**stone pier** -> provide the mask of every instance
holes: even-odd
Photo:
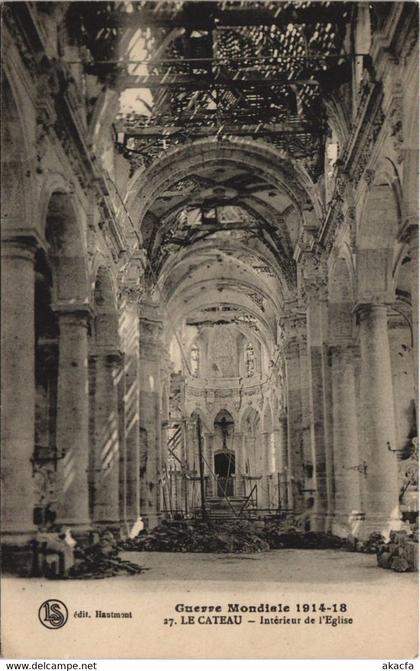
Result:
[[[57,314],[59,326],[59,353],[57,399],[57,490],[62,492],[58,509],[58,522],[64,525],[71,526],[76,533],[86,531],[90,526],[88,494],[89,450],[89,410],[88,387],[88,325],[91,314],[87,305],[57,305],[53,307]]]
[[[387,318],[387,305],[364,304],[357,307],[360,326],[360,348],[361,352],[360,385],[364,446],[361,456],[367,461],[366,520],[363,528],[364,536],[376,531],[387,534],[389,530],[399,528],[400,523],[399,512],[399,489],[397,473],[397,457],[395,452],[396,446],[393,393]]]

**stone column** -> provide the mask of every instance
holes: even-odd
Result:
[[[94,419],[94,454],[93,463],[94,475],[93,479],[95,491],[93,517],[95,523],[113,527],[119,527],[120,516],[119,503],[120,473],[119,475],[120,459],[118,398],[118,387],[121,370],[121,356],[119,352],[110,350],[94,354],[95,370]]]
[[[288,507],[296,512],[302,512],[303,503],[301,490],[303,486],[303,469],[301,445],[302,412],[301,399],[301,387],[299,361],[299,346],[297,340],[289,340],[285,353],[287,390],[286,392],[287,398],[287,412],[288,416],[287,427],[288,431],[287,442],[288,447],[287,454],[287,461],[288,469],[287,473],[288,501]]]
[[[333,422],[333,436],[335,488],[335,510],[332,529],[337,535],[346,535],[350,532],[357,536],[359,532],[361,503],[360,492],[360,480],[362,468],[360,461],[358,445],[357,411],[355,385],[354,364],[354,348],[347,344],[340,344],[330,347],[332,374]]]
[[[271,432],[265,431],[261,433],[262,442],[261,447],[261,458],[260,462],[261,466],[261,473],[266,476],[272,472],[270,467],[271,461]]]
[[[288,496],[288,441],[287,420],[287,416],[286,412],[281,413],[279,418],[280,426],[279,464],[280,480],[280,501],[282,509],[286,509],[289,507]]]
[[[249,475],[253,476],[257,475],[257,469],[255,461],[255,446],[256,438],[251,435],[245,435],[245,459],[248,464],[249,462]]]
[[[259,474],[262,475],[261,484],[261,500],[260,505],[265,508],[269,508],[270,502],[270,480],[269,476],[271,472],[270,470],[271,432],[266,431],[261,433],[260,462]]]
[[[326,524],[326,519],[328,510],[327,493],[326,450],[325,420],[323,399],[324,395],[323,352],[323,321],[327,323],[326,308],[326,303],[316,292],[308,294],[307,322],[308,330],[309,391],[310,411],[312,421],[311,428],[312,457],[314,465],[313,477],[315,492],[315,505],[312,526],[313,530],[324,531]]]
[[[35,357],[34,308],[34,263],[36,248],[36,241],[29,237],[2,241],[1,253],[2,257],[1,269],[2,273],[2,313],[1,326],[2,332],[1,363],[2,415],[1,427],[2,439],[2,543],[11,546],[22,546],[34,532],[33,515],[34,497],[31,460],[34,448],[35,404],[35,376],[34,371]],[[17,547],[16,552],[21,553],[23,563],[30,560]]]
[[[307,339],[306,326],[305,322],[304,331],[302,327],[299,334],[299,361],[301,388],[302,418],[302,430],[301,434],[302,452],[302,457],[304,468],[304,481],[303,485],[305,489],[313,487],[313,483],[312,478],[308,477],[308,472],[311,467],[314,474],[314,460],[311,418],[310,398],[309,371],[308,363],[309,363]]]
[[[280,449],[281,451],[281,432],[280,428],[273,430],[272,435],[272,449],[271,454],[272,472],[279,473],[281,468],[280,464],[281,456]]]
[[[125,443],[126,501],[125,506],[126,516],[129,534],[134,535],[140,530],[140,477],[142,466],[140,462],[140,397],[139,388],[140,384],[139,363],[139,341],[138,294],[126,291],[126,300],[122,307],[121,332],[121,340],[124,351],[124,409]]]
[[[169,429],[170,424],[169,417],[169,397],[170,375],[170,370],[171,366],[169,353],[166,347],[162,347],[162,354],[160,375],[162,392],[161,397],[161,457],[162,469],[169,469],[168,460],[169,455],[168,451]]]
[[[57,489],[61,494],[58,504],[58,522],[72,527],[77,532],[83,532],[90,527],[88,492],[89,446],[89,410],[88,387],[88,325],[91,314],[87,305],[57,305],[53,307],[57,313],[59,326],[59,350],[57,404],[57,451],[58,455],[57,478]]]
[[[129,534],[130,531],[128,519],[127,498],[127,465],[126,438],[125,397],[125,357],[124,353],[120,353],[120,372],[118,378],[117,390],[118,406],[118,422],[119,452],[120,456],[119,461],[119,493],[120,491],[119,501],[120,519],[123,524],[123,529],[125,534]]]
[[[235,453],[235,476],[239,476],[244,472],[243,455],[243,433],[235,431],[233,436],[232,447]]]
[[[198,454],[196,454],[197,431],[196,424],[194,420],[189,419],[185,421],[186,433],[185,448],[187,465],[189,470],[194,470],[194,464],[196,473],[198,473],[199,468],[198,461]]]
[[[210,432],[203,433],[202,449],[203,448],[204,465],[205,487],[206,496],[211,496],[213,492],[213,475],[214,471],[213,454],[213,446],[214,434]],[[197,458],[197,464],[198,462],[198,456]],[[197,449],[198,451],[198,444]]]
[[[275,430],[272,430],[269,435],[268,447],[267,456],[267,471],[270,475],[277,471],[278,457],[278,440],[279,432]]]
[[[146,496],[146,508],[141,512],[148,529],[158,524],[160,518],[162,454],[161,435],[161,386],[160,367],[162,351],[162,344],[160,339],[162,328],[162,323],[154,314],[154,310],[144,307],[140,320],[140,407],[141,425],[147,436],[147,449],[145,469],[142,479]]]
[[[418,351],[419,337],[418,339],[419,329],[418,313],[419,303],[419,264],[418,253],[419,249],[418,222],[408,226],[405,230],[404,234],[409,246],[409,253],[411,261],[410,286],[412,318],[413,350],[413,364],[415,388],[415,400],[417,416],[417,428],[418,426],[418,378],[419,362]]]
[[[213,445],[213,434],[207,432],[203,434],[203,447],[204,469],[204,475],[211,477],[211,472],[214,471],[214,467],[212,463]]]
[[[255,455],[256,473],[258,475],[264,475],[265,457],[265,432],[259,431],[256,435]]]
[[[396,454],[388,448],[395,449],[395,433],[394,410],[391,367],[387,325],[387,309],[385,305],[364,304],[358,306],[360,347],[361,351],[360,387],[363,429],[367,466],[367,506],[364,530],[365,536],[374,531],[386,533],[391,529],[399,528],[399,491]]]
[[[242,496],[244,492],[244,484],[243,477],[246,472],[246,455],[245,436],[243,432],[239,432],[235,434],[235,440],[237,460],[236,468],[237,488],[237,495]]]
[[[162,468],[169,468],[168,463],[169,454],[168,451],[168,443],[169,437],[168,428],[169,424],[168,419],[162,419],[161,424],[161,454]]]

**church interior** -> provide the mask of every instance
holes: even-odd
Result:
[[[6,2],[3,6],[1,201],[2,205],[2,542],[4,557],[19,573],[29,569],[31,541],[50,523],[70,529],[74,538],[84,538],[92,529],[106,528],[127,539],[164,522],[206,517],[216,526],[224,520],[293,520],[303,530],[367,539],[372,533],[415,528],[418,518],[418,7],[415,2],[134,1],[130,2]]]

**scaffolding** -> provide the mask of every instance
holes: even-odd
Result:
[[[241,473],[231,477],[232,482],[228,483],[228,478],[220,478],[203,455],[200,418],[197,418],[196,428],[197,432],[199,457],[199,468],[190,469],[185,459],[185,441],[184,420],[174,422],[172,435],[169,439],[167,445],[168,459],[163,471],[161,480],[163,513],[167,519],[180,519],[217,517],[218,511],[223,510],[228,517],[251,519],[284,516],[291,512],[284,503],[287,483],[280,472],[264,476]],[[263,500],[267,501],[267,506],[262,505]],[[206,466],[208,474],[203,473]]]

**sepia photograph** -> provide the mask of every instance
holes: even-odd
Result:
[[[74,1],[2,1],[1,8],[1,653],[7,659],[413,659],[419,654],[418,528],[418,159],[419,4],[411,1],[179,0]]]

